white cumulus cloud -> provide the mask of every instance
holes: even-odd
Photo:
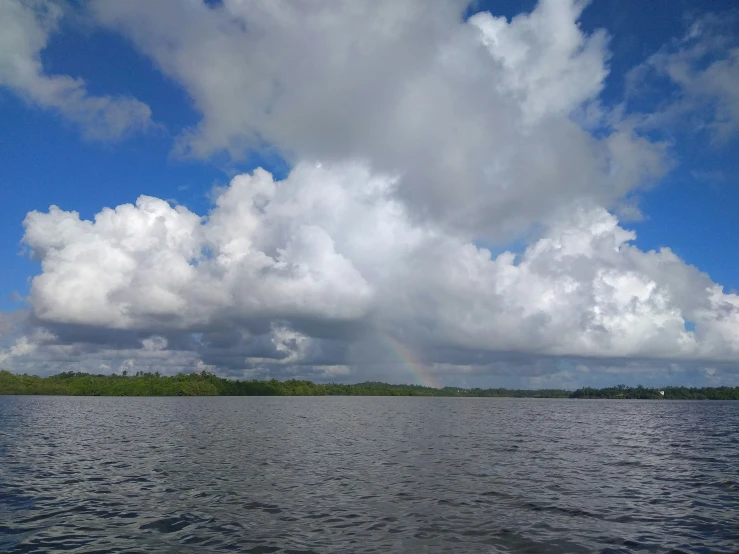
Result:
[[[45,323],[95,326],[146,333],[204,333],[205,342],[258,345],[258,336],[270,336],[264,357],[295,362],[325,354],[320,347],[311,348],[310,341],[337,337],[350,342],[385,335],[423,350],[440,346],[476,352],[513,352],[555,356],[707,360],[728,361],[739,355],[739,296],[726,293],[705,274],[683,262],[668,249],[644,252],[631,244],[636,234],[619,226],[616,217],[598,206],[580,205],[551,218],[544,233],[519,254],[491,252],[437,226],[414,222],[402,203],[394,197],[395,178],[371,174],[362,163],[335,165],[299,164],[284,181],[276,182],[264,169],[236,177],[217,196],[213,209],[205,218],[152,197],[140,197],[137,204],[102,210],[92,222],[54,207],[47,213],[33,212],[27,216],[25,241],[42,263],[42,273],[34,279],[30,298],[35,316]],[[144,343],[150,353],[166,348],[166,342]],[[342,336],[347,325],[355,327],[356,336]],[[234,327],[246,330],[236,338],[227,335]],[[251,356],[244,350],[241,363]]]
[[[436,220],[476,236],[509,237],[577,197],[609,205],[633,190],[661,176],[666,167],[663,146],[643,139],[617,124],[596,137],[569,118],[597,97],[608,71],[607,37],[603,31],[586,36],[577,23],[585,3],[572,0],[542,0],[531,14],[522,14],[510,21],[481,12],[465,22],[462,17],[466,2],[441,0],[381,0],[365,2],[226,0],[214,8],[202,2],[108,0],[92,4],[95,19],[128,37],[166,73],[185,87],[203,119],[180,137],[180,147],[194,156],[206,157],[226,149],[236,158],[248,149],[275,148],[290,161],[363,159],[377,172],[401,176],[397,191],[417,217]]]

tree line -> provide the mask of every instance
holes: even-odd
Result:
[[[581,388],[571,393],[571,398],[598,399],[660,399],[685,400],[739,400],[739,387],[665,387],[660,389],[654,388],[647,388],[640,385],[636,387],[628,387],[624,385],[619,385],[614,387],[598,388]]]
[[[67,372],[52,376],[44,377],[0,371],[0,395],[63,395],[86,396],[326,396],[423,396],[470,397],[561,398],[592,399],[688,399],[739,400],[739,387],[694,388],[690,387],[666,387],[662,389],[620,386],[601,388],[583,388],[573,391],[557,389],[523,390],[496,388],[485,389],[477,388],[468,389],[453,387],[439,389],[417,385],[399,385],[376,382],[367,382],[355,384],[315,383],[305,380],[235,380],[222,378],[206,372],[163,376],[158,373],[138,373],[131,375],[95,375],[78,372]]]

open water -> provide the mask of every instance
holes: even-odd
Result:
[[[0,552],[250,552],[254,553],[439,552],[615,553],[620,552],[739,552],[739,402],[620,401],[337,397],[299,398],[156,398],[0,397]]]

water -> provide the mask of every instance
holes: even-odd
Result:
[[[708,402],[397,398],[128,398],[0,397],[0,551],[17,552],[298,552],[569,552],[739,552],[739,403]]]

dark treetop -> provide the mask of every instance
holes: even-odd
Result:
[[[197,374],[180,374],[173,376],[162,376],[158,373],[138,373],[134,375],[96,375],[68,372],[48,377],[14,374],[7,371],[0,371],[0,394],[7,395],[31,394],[35,395],[116,396],[216,396],[406,396],[571,398],[648,399],[690,399],[739,400],[739,387],[698,388],[678,387],[667,387],[660,389],[619,386],[599,389],[584,388],[573,391],[557,389],[527,390],[516,390],[497,388],[488,389],[447,387],[439,389],[415,385],[397,385],[375,382],[367,382],[355,384],[319,384],[302,380],[254,380],[240,381],[221,378],[205,372]]]

